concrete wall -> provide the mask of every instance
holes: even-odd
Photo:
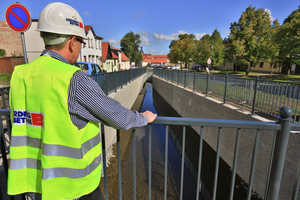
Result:
[[[127,107],[125,108],[131,109],[140,92],[143,87],[143,86],[147,79],[147,75],[146,74],[141,76],[122,88],[113,93],[109,94],[109,98],[110,97],[120,102],[122,106]],[[107,166],[109,162],[109,159],[113,156],[112,153],[112,147],[116,142],[116,129],[106,126],[105,127],[105,140],[107,157]]]
[[[252,121],[268,121],[265,119],[257,116],[253,117],[250,113],[229,105],[223,105],[222,102],[204,96],[165,81],[154,76],[153,79],[153,88],[183,117],[197,118],[218,119],[243,120]],[[260,131],[259,146],[256,164],[253,188],[261,197],[264,197],[266,183],[267,181],[269,164],[271,155],[272,145],[276,131]],[[291,199],[293,188],[294,190],[295,177],[299,160],[300,142],[300,136],[293,133],[291,133],[289,143],[281,187],[279,199]],[[256,130],[250,130],[242,129],[241,132],[240,142],[238,158],[237,173],[242,177],[245,182],[249,181],[252,154],[256,135]],[[234,154],[237,129],[222,128],[221,151],[220,154],[223,160],[230,166],[232,166]],[[216,151],[218,136],[218,129],[209,127],[205,129],[204,136],[204,140]],[[199,133],[199,127],[193,129]]]

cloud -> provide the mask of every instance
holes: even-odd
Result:
[[[141,32],[136,33],[140,35],[141,41],[141,45],[146,46],[150,46],[151,45],[148,38],[149,34],[148,32],[144,31],[139,31]]]
[[[140,17],[147,14],[147,13],[144,9],[143,11],[139,11],[131,16],[134,16],[132,17],[138,18],[142,18]]]
[[[87,11],[86,11],[82,14],[85,16],[89,16],[91,14]]]
[[[199,40],[205,35],[209,33],[203,33],[199,34],[201,33],[196,33],[195,36],[196,39]]]
[[[267,9],[265,9],[265,13],[266,11],[269,15],[272,22],[274,21],[274,19],[271,14],[271,10]]]
[[[115,41],[115,40],[110,38],[109,40],[108,38],[108,43],[109,41],[110,45],[115,47],[116,46],[120,46],[120,39],[119,41]]]
[[[159,40],[164,40],[169,41],[176,40],[180,39],[177,37],[181,34],[183,34],[187,33],[187,32],[180,30],[179,29],[177,33],[174,33],[169,35],[165,35],[161,33],[154,33],[153,38]]]
[[[230,35],[230,31],[223,29],[222,32],[226,34],[228,37]]]
[[[156,54],[158,51],[151,49],[150,50],[150,54]]]

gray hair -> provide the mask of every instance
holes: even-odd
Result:
[[[40,32],[40,36],[43,38],[45,46],[45,49],[49,49],[53,48],[58,49],[62,49],[70,38],[71,38],[70,36],[62,35],[53,33],[45,32]]]

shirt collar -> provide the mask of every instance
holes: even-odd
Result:
[[[51,57],[58,60],[63,62],[67,64],[71,64],[70,63],[65,57],[58,53],[54,51],[50,50],[43,50],[42,54],[40,55],[42,56],[46,56]]]

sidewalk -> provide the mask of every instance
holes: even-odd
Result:
[[[9,87],[10,86],[10,82],[0,82],[0,88]]]

